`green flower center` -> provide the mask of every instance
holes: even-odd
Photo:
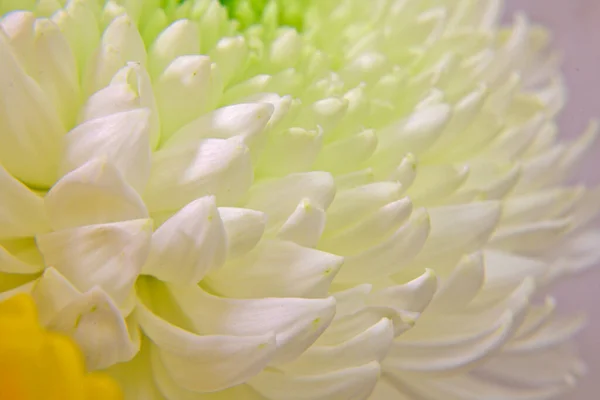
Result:
[[[305,5],[311,0],[219,0],[227,8],[230,18],[238,21],[243,28],[260,23],[266,19],[275,20],[278,25],[290,26],[295,28],[299,31],[302,30]]]

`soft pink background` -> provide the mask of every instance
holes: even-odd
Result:
[[[584,129],[590,118],[600,117],[600,0],[506,0],[508,17],[517,10],[524,10],[534,22],[538,22],[550,28],[554,33],[555,45],[564,53],[564,69],[569,89],[569,102],[560,119],[563,138],[572,138]],[[565,400],[600,400],[600,306],[600,266],[590,272],[574,278],[560,286],[557,290],[556,295],[563,310],[568,311],[584,310],[590,315],[590,325],[579,337],[579,345],[589,367],[589,372],[576,392],[566,396]],[[600,139],[594,146],[589,157],[582,166],[579,177],[591,184],[600,184]]]

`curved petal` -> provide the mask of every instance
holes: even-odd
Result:
[[[293,360],[301,354],[318,338],[331,322],[335,313],[335,301],[332,297],[323,299],[279,298],[245,299],[236,299],[222,298],[210,295],[197,286],[170,285],[171,294],[196,330],[204,334],[212,334],[252,336],[274,333],[276,338],[277,351],[270,364],[278,364]]]
[[[391,307],[397,310],[404,310],[414,312],[423,312],[428,306],[436,293],[438,286],[438,280],[435,274],[432,270],[427,270],[421,276],[411,281],[404,284],[389,287],[372,292],[367,299],[368,304],[374,306],[386,306]]]
[[[487,241],[499,221],[501,209],[499,202],[493,201],[428,208],[431,224],[431,230],[427,241],[415,263],[424,263],[458,254],[459,255],[476,251]]]
[[[363,400],[368,399],[379,377],[380,367],[377,362],[372,362],[362,366],[340,370],[324,374],[314,375],[294,375],[273,371],[265,371],[249,381],[249,385],[266,397],[273,400],[344,400],[348,399]]]
[[[160,76],[156,84],[156,90],[158,102],[158,108],[161,116],[162,136],[162,142],[169,139],[173,133],[214,106],[219,98],[216,91],[221,89],[215,78],[215,66],[207,56],[199,55],[183,55],[174,59]],[[204,132],[199,128],[194,139],[199,139]]]
[[[198,23],[187,19],[178,19],[161,32],[152,45],[149,51],[149,59],[150,69],[153,76],[159,76],[171,62],[180,56],[191,54],[198,54],[200,47],[200,36]]]
[[[130,186],[126,183],[123,176],[113,165],[102,159],[93,159],[60,179],[45,196],[44,201],[52,229],[59,230],[97,224],[148,218],[148,212],[139,194]]]
[[[80,113],[80,121],[84,122],[118,113],[124,111],[129,111],[141,108],[145,108],[151,110],[150,121],[150,142],[153,149],[157,146],[160,134],[159,115],[157,109],[156,101],[151,81],[143,65],[136,62],[128,62],[127,65],[120,69],[114,76],[109,85],[98,91],[88,98]]]
[[[280,131],[276,130],[270,133],[269,137],[261,151],[256,170],[257,175],[268,177],[279,177],[294,173],[310,170],[321,149],[322,144],[323,132],[319,126],[316,130],[311,130],[295,127],[291,127]]]
[[[146,219],[128,221],[106,224],[78,227],[40,235],[36,238],[38,247],[43,256],[46,265],[51,265],[81,291],[87,291],[98,285],[108,293],[117,304],[122,305],[127,301],[131,294],[134,285],[148,254],[153,221]]]
[[[89,64],[86,77],[87,92],[92,93],[103,87],[107,86],[115,74],[128,62],[138,62],[145,66],[146,60],[146,50],[142,39],[134,21],[126,14],[114,18],[103,33],[100,45]]]
[[[323,237],[319,242],[319,248],[336,254],[349,255],[354,255],[366,250],[381,242],[381,240],[399,228],[401,224],[405,222],[412,212],[412,202],[407,198],[403,198],[394,202],[385,205],[358,223],[347,229],[334,234]]]
[[[264,297],[325,297],[331,281],[343,262],[343,258],[331,254],[299,246],[294,243],[274,240],[275,241],[265,241],[253,251],[235,261],[235,265],[229,265],[206,276],[205,282],[210,288],[223,295],[230,297],[257,298]]]
[[[125,111],[88,121],[76,127],[65,136],[65,153],[62,167],[64,172],[72,171],[94,158],[106,158],[122,173],[128,183],[138,191],[142,190],[147,182],[150,171],[150,120],[151,114],[149,109],[137,109],[129,111]]]
[[[160,359],[164,365],[170,376],[177,385],[187,390],[199,392],[209,392],[221,390],[244,382],[264,369],[272,358],[276,348],[276,342],[274,333],[257,336],[232,336],[216,335],[202,336],[186,331],[171,324],[157,316],[140,301],[138,301],[135,314],[143,331],[154,343]]]
[[[481,337],[464,343],[455,343],[439,346],[429,343],[423,346],[416,346],[408,342],[397,341],[393,343],[389,354],[383,363],[384,369],[426,372],[443,372],[466,367],[491,354],[509,339],[513,321],[513,315],[509,312],[502,317],[498,322]]]
[[[219,205],[230,205],[238,202],[252,184],[253,176],[249,150],[242,142],[241,138],[236,136],[226,140],[222,139],[207,139],[161,149],[153,155],[150,177],[144,196],[147,205],[151,212],[166,211],[175,211],[197,198],[208,195],[213,195],[218,199]]]
[[[4,167],[19,179],[35,187],[46,188],[52,185],[58,174],[59,161],[61,156],[61,142],[65,129],[55,108],[48,97],[39,86],[24,70],[10,48],[6,35],[2,30],[0,34],[0,58],[2,62],[0,69],[0,137],[2,143],[0,150],[0,159]]]
[[[152,244],[147,262],[142,271],[145,274],[153,275],[163,281],[182,284],[196,283],[200,281],[208,271],[219,267],[225,262],[227,246],[225,230],[215,203],[215,197],[207,196],[191,202],[160,226],[152,235]]]
[[[102,369],[119,362],[123,362],[131,360],[139,350],[140,344],[140,339],[137,326],[129,327],[117,307],[106,293],[96,287],[85,293],[81,294],[59,311],[49,323],[49,328],[70,334],[83,350],[86,360],[86,364],[89,369]]]
[[[335,194],[335,185],[332,176],[326,172],[315,171],[311,172],[291,174],[285,177],[281,178],[263,181],[253,185],[249,192],[249,198],[244,207],[261,211],[267,213],[269,217],[268,226],[272,226],[283,223],[294,211],[297,206],[303,198],[307,198],[317,206],[325,210],[330,206]]]
[[[270,104],[266,103],[243,103],[222,107],[200,116],[190,122],[176,131],[165,143],[165,147],[169,147],[208,138],[227,139],[235,136],[239,136],[245,139],[251,138],[261,133],[265,128],[274,111],[274,107]]]
[[[387,204],[399,200],[402,193],[402,186],[396,182],[386,182],[378,182],[338,192],[333,200],[328,210],[327,219],[326,234],[340,230],[368,216]],[[353,218],[347,218],[350,214]]]
[[[416,210],[409,220],[397,230],[394,234],[378,245],[358,255],[347,257],[342,269],[336,277],[336,282],[371,282],[378,278],[391,276],[399,272],[402,267],[408,264],[419,252],[427,240],[430,228],[429,217],[424,209]]]
[[[44,208],[44,200],[12,176],[0,165],[0,186],[2,189],[0,192],[0,239],[4,239],[35,236],[35,234],[47,232],[50,228]]]
[[[264,232],[267,216],[261,212],[243,208],[236,208],[220,207],[219,212],[227,236],[228,254],[229,259],[241,256],[253,249],[259,242]]]
[[[326,223],[326,216],[325,211],[318,206],[313,204],[310,199],[303,199],[295,210],[279,230],[277,236],[280,239],[290,241],[306,247],[315,247],[318,243]]]
[[[393,322],[387,318],[383,318],[379,322],[352,338],[335,345],[323,346],[316,345],[311,347],[290,363],[284,364],[279,368],[287,373],[311,375],[360,366],[373,361],[381,362],[386,356],[393,341],[394,333]]]

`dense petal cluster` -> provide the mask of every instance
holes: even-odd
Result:
[[[583,369],[568,339],[582,326],[582,318],[556,316],[553,299],[537,304],[533,297],[561,276],[587,268],[600,260],[600,232],[585,227],[600,205],[600,191],[563,183],[596,135],[595,123],[575,143],[558,142],[555,118],[565,100],[557,59],[548,47],[548,33],[519,15],[511,27],[499,27],[500,0],[334,0],[290,1],[235,1],[227,8],[216,0],[0,0],[0,298],[27,291],[37,301],[43,326],[71,335],[84,351],[89,370],[106,370],[121,382],[127,400],[237,399],[300,400],[389,400],[548,399],[567,389]]]

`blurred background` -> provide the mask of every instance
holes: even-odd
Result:
[[[570,139],[582,132],[591,118],[600,118],[600,0],[506,0],[506,19],[510,20],[516,11],[522,10],[528,14],[530,20],[544,25],[554,32],[554,45],[563,53],[564,59],[563,67],[569,92],[569,101],[560,118],[561,133],[563,138]],[[589,367],[588,375],[581,383],[577,391],[568,395],[564,400],[593,400],[600,399],[600,265],[596,269],[561,284],[555,293],[562,311],[578,311],[583,310],[588,313],[590,320],[589,326],[579,337],[579,348]],[[582,165],[578,178],[590,184],[600,185],[600,139]]]

